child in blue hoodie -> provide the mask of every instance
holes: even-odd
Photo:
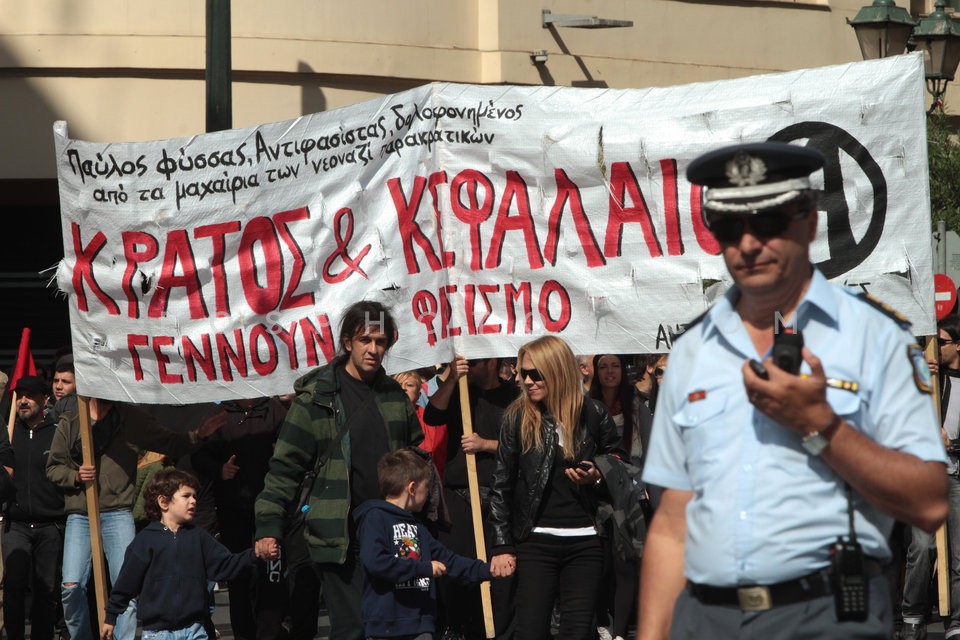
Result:
[[[193,475],[175,468],[165,468],[156,472],[144,488],[144,508],[151,521],[134,539],[127,549],[117,581],[111,590],[101,631],[101,640],[111,640],[117,617],[125,611],[130,600],[139,597],[137,612],[143,628],[143,638],[186,638],[201,640],[208,638],[203,626],[207,611],[207,580],[226,581],[253,565],[256,559],[252,549],[233,554],[203,529],[190,525],[196,513],[196,494],[200,484]]]
[[[355,510],[354,519],[357,524],[360,559],[365,569],[366,578],[362,602],[362,613],[367,639],[431,640],[435,629],[436,593],[433,578],[445,575],[468,582],[479,582],[491,579],[489,564],[460,556],[443,547],[412,514],[422,509],[428,497],[430,477],[429,463],[411,450],[402,449],[384,455],[378,463],[378,479],[381,492],[387,499],[366,501]]]

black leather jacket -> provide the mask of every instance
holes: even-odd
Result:
[[[551,477],[559,439],[552,418],[545,415],[541,422],[543,447],[523,453],[520,439],[519,416],[511,420],[505,420],[501,429],[495,470],[491,481],[490,502],[490,517],[493,527],[492,547],[502,547],[497,553],[507,552],[510,547],[528,537],[535,524],[544,490]],[[584,402],[576,435],[577,445],[574,460],[591,460],[597,455],[607,453],[625,456],[620,444],[621,434],[603,404],[587,397]],[[596,517],[598,492],[603,488],[581,486],[579,494],[588,513]]]

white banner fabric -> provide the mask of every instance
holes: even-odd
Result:
[[[470,356],[515,356],[519,346],[539,335],[557,333],[579,353],[640,353],[669,351],[674,337],[730,284],[715,242],[700,220],[699,190],[684,179],[687,163],[703,152],[740,141],[786,140],[819,148],[828,160],[814,182],[824,192],[813,258],[829,279],[869,292],[906,315],[918,336],[935,330],[922,57],[915,55],[742,79],[638,90],[434,84],[354,106],[261,126],[152,142],[98,143],[70,139],[64,121],[54,125],[65,253],[57,283],[69,298],[77,382],[80,393],[116,400],[175,404],[289,393],[295,378],[334,357],[341,310],[356,300],[384,301],[399,322],[399,339],[385,363],[391,373],[447,361],[454,351]]]

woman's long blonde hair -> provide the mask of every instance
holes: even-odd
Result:
[[[577,360],[567,343],[561,339],[553,336],[544,336],[522,346],[519,350],[517,360],[518,373],[525,355],[529,357],[535,368],[539,370],[546,384],[547,394],[542,404],[531,401],[521,379],[522,394],[506,409],[507,418],[512,420],[520,416],[520,437],[523,452],[542,447],[541,417],[544,412],[549,413],[560,427],[563,437],[563,458],[573,459],[575,446],[575,432],[579,421],[584,399],[581,376]]]

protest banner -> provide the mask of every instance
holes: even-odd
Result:
[[[685,165],[704,151],[740,141],[782,140],[806,144],[824,151],[828,163],[815,180],[824,193],[813,259],[829,279],[869,292],[906,315],[918,336],[935,329],[922,56],[914,55],[741,79],[637,90],[434,84],[345,108],[261,126],[153,142],[97,143],[70,139],[63,121],[55,129],[65,256],[58,270],[58,285],[69,297],[78,390],[109,399],[157,403],[183,403],[287,393],[296,377],[334,357],[340,310],[357,299],[378,299],[391,308],[399,323],[399,340],[386,359],[387,370],[399,371],[449,360],[454,350],[469,356],[511,356],[532,337],[555,332],[580,352],[668,352],[676,335],[730,284],[715,242],[700,220],[699,190],[684,179]]]

